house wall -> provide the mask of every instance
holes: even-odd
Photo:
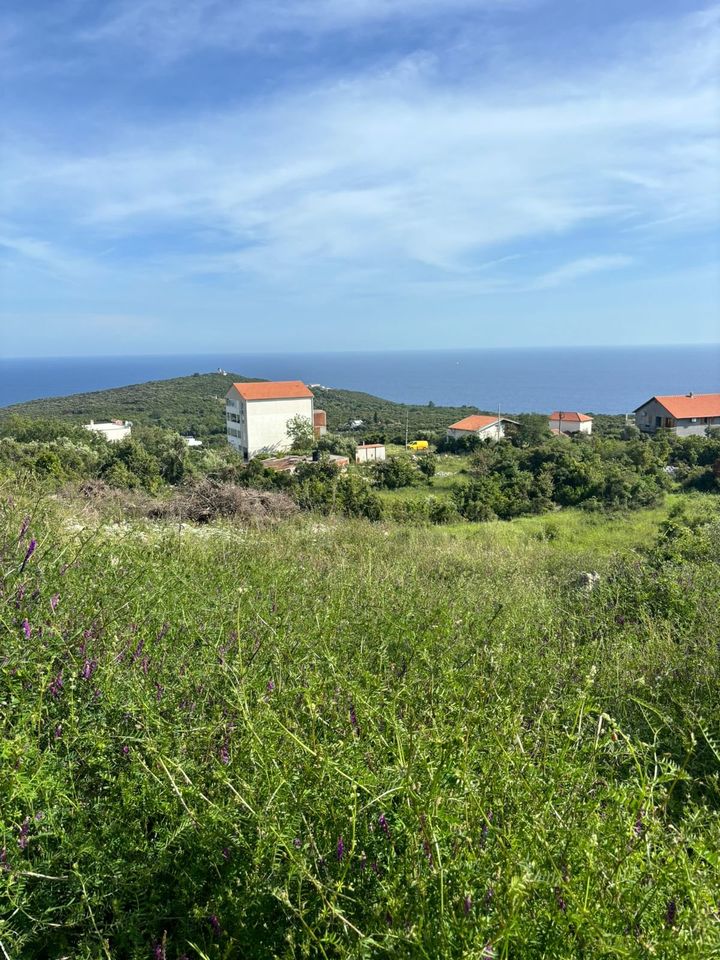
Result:
[[[720,427],[720,417],[696,418],[695,422],[691,419],[676,419],[669,416],[668,411],[659,403],[655,400],[651,400],[636,411],[635,418],[636,425],[641,431],[652,434],[659,429],[672,429],[677,436],[704,436],[708,427]],[[659,416],[660,423],[656,422]]]
[[[562,422],[557,419],[553,420],[549,420],[549,427],[552,429],[559,429],[566,433],[577,433],[592,434],[592,421],[570,421],[563,418]]]
[[[226,425],[228,442],[238,449],[248,460],[262,452],[274,453],[284,451],[291,447],[291,441],[287,431],[287,423],[298,415],[313,422],[313,398],[296,398],[246,401],[238,395],[226,399]]]
[[[491,424],[486,427],[476,431],[468,430],[459,430],[447,428],[447,435],[454,439],[459,439],[463,437],[475,435],[482,439],[500,440],[505,436],[505,430],[504,425],[501,421],[500,423]]]

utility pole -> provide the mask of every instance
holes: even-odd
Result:
[[[409,410],[406,414],[406,420],[405,443],[405,448],[407,451],[409,440]]]

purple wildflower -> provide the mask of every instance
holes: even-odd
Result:
[[[295,837],[293,841],[293,844],[296,849],[300,849],[302,846],[302,841],[299,837]]]
[[[674,926],[677,912],[677,907],[675,899],[671,898],[667,904],[666,911],[665,922],[668,927]]]
[[[355,735],[360,736],[360,730],[357,718],[355,708],[351,704],[349,714],[350,718],[350,722]]]
[[[61,695],[63,687],[63,673],[62,668],[49,686],[49,690],[53,697],[57,698]]]
[[[23,599],[25,595],[27,589],[25,584],[19,584],[17,591],[17,599],[16,606],[18,606]]]
[[[121,749],[121,753],[123,757],[125,757],[129,756],[130,752],[130,747],[127,745],[123,745]]]
[[[147,655],[142,658],[140,664],[141,668],[144,674],[147,675],[149,670],[149,665],[150,661]]]
[[[484,947],[481,956],[481,960],[494,960],[495,956],[495,952],[493,947],[491,943],[487,942]]]
[[[37,546],[37,542],[33,537],[29,543],[20,570],[21,574],[23,572],[27,563],[35,551]]]
[[[563,912],[566,912],[567,906],[566,902],[564,898],[560,887],[555,887],[554,892],[558,908]]]
[[[164,945],[161,943],[156,943],[153,949],[153,960],[166,960],[166,953]]]
[[[220,748],[219,755],[220,762],[224,765],[229,765],[230,761],[230,757],[229,746],[227,741],[225,741]]]
[[[160,683],[156,681],[155,683],[156,693],[156,698],[158,702],[162,699],[164,692],[164,687]]]
[[[378,823],[381,828],[388,839],[390,836],[389,824],[384,814],[380,814],[378,819]]]
[[[86,658],[84,662],[83,668],[81,672],[81,676],[83,680],[90,680],[97,667],[97,661],[88,659]]]
[[[337,842],[337,846],[336,850],[337,856],[338,861],[342,861],[345,851],[345,846],[343,840],[342,835],[340,835]]]
[[[54,594],[50,600],[50,604],[52,612],[56,611],[60,598],[60,594]]]
[[[54,739],[57,740],[61,738],[62,736],[62,725],[58,724],[55,728],[54,733]]]
[[[29,640],[31,636],[32,630],[31,625],[26,617],[22,622],[21,626],[26,639]]]
[[[20,829],[18,839],[18,846],[21,850],[25,850],[28,845],[29,823],[29,819],[26,817]]]
[[[133,662],[137,661],[140,657],[142,653],[144,646],[145,642],[143,638],[141,638],[138,643],[132,655]]]
[[[23,520],[21,526],[18,538],[18,543],[23,539],[29,527],[30,523],[30,517],[26,516]]]
[[[266,688],[269,694],[275,690],[275,684],[273,680],[269,680]]]
[[[643,812],[641,808],[638,812],[636,820],[633,828],[634,832],[637,837],[641,837],[644,831],[643,816]]]
[[[219,936],[221,934],[222,930],[219,920],[217,916],[213,914],[209,917],[209,922],[215,935]]]
[[[159,632],[158,631],[157,639],[161,641],[167,633],[169,629],[169,623],[164,622]]]
[[[10,868],[7,862],[7,851],[5,847],[0,848],[0,867],[4,872],[8,872]]]
[[[380,876],[380,869],[378,864],[375,861],[371,863],[371,868],[374,873],[378,876]]]
[[[464,899],[463,908],[464,908],[464,912],[466,916],[470,913],[472,909],[473,903],[471,895],[467,894]]]

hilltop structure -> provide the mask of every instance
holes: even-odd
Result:
[[[247,461],[261,453],[276,453],[288,450],[293,445],[288,430],[289,423],[299,417],[307,421],[310,427],[314,424],[313,394],[305,384],[300,381],[266,382],[254,382],[233,383],[226,396],[226,425],[228,442],[240,452]]]
[[[705,435],[707,428],[712,426],[720,428],[720,393],[706,394],[695,394],[691,392],[685,395],[660,395],[652,397],[634,411],[636,424],[642,432],[653,434],[662,429],[671,431],[678,436]]]

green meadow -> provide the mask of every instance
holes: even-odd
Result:
[[[5,958],[436,958],[719,957],[720,773],[720,526],[715,496],[672,495],[658,508],[610,516],[567,510],[500,523],[416,527],[304,514],[251,526],[114,520],[75,502],[15,482],[1,490],[0,811],[0,950]]]

